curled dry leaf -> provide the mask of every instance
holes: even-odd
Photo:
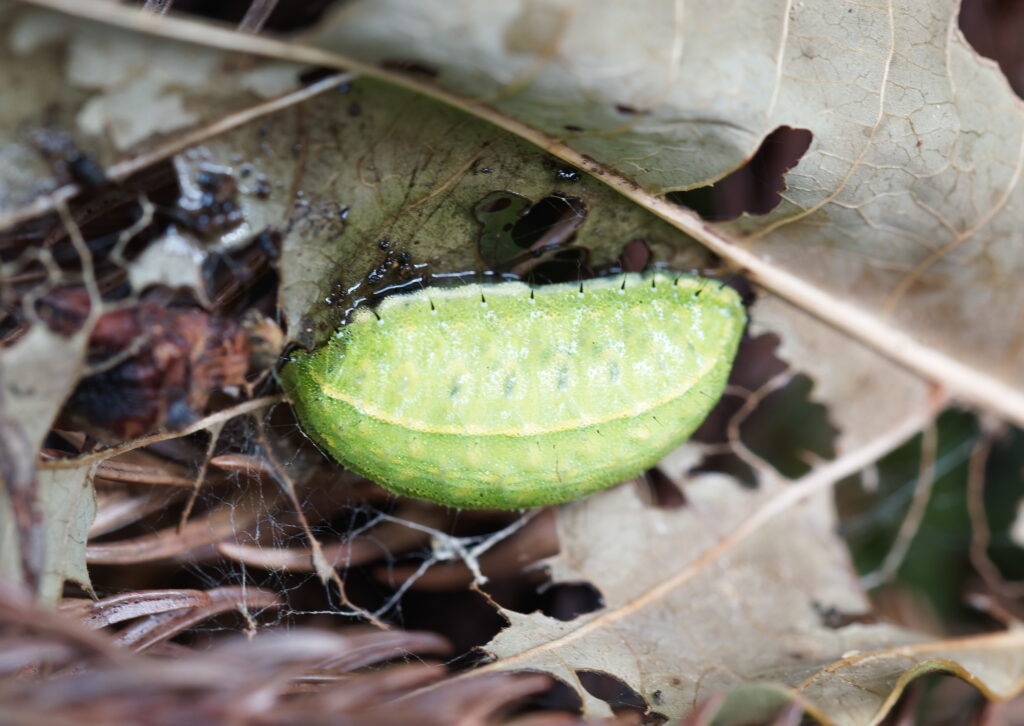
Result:
[[[661,260],[673,256],[680,269],[707,267],[711,259],[688,239],[638,206],[627,203],[594,179],[577,174],[570,182],[560,172],[564,166],[547,154],[443,104],[367,80],[345,86],[342,93],[320,95],[302,106],[302,113],[284,113],[239,128],[204,143],[202,157],[181,157],[178,163],[194,169],[205,163],[235,169],[234,158],[244,158],[254,174],[290,182],[269,187],[265,196],[247,195],[238,200],[252,229],[276,228],[283,237],[281,268],[281,306],[292,338],[310,346],[335,330],[346,307],[392,285],[414,282],[428,274],[478,271],[490,229],[479,220],[493,193],[514,188],[519,214],[506,213],[498,227],[512,227],[520,254],[548,233],[552,216],[556,225],[572,221],[572,235],[546,241],[550,253],[566,255],[560,264],[539,269],[543,280],[555,275],[574,280],[593,265],[613,265],[631,239],[642,238]],[[582,251],[573,241],[585,237],[588,249]]]
[[[485,647],[499,659],[483,670],[539,668],[572,685],[584,700],[587,715],[608,714],[608,706],[580,686],[580,673],[597,670],[620,678],[645,700],[650,710],[675,718],[713,692],[760,681],[782,683],[824,722],[854,726],[877,722],[907,683],[922,672],[939,669],[970,678],[991,696],[1006,698],[1024,687],[1021,633],[1013,631],[973,639],[930,642],[925,636],[888,625],[858,623],[859,617],[835,619],[835,613],[855,616],[867,612],[868,604],[854,583],[844,547],[832,536],[828,508],[821,500],[779,510],[774,507],[798,490],[745,491],[726,478],[705,473],[684,483],[687,506],[672,511],[645,507],[631,489],[622,487],[561,509],[559,521],[560,554],[549,562],[555,582],[589,582],[600,591],[606,607],[565,622],[537,613],[526,615],[503,610],[511,625]],[[775,511],[770,519],[757,519],[767,510]]]
[[[806,311],[778,312],[764,298],[754,318],[781,338],[789,361],[805,360],[842,430],[840,453],[864,466],[885,452],[876,431],[933,406],[925,385],[870,354],[839,356],[845,334],[814,333],[811,312],[973,399],[1016,416],[1019,342],[1012,317],[987,314],[1019,307],[1020,293],[1011,283],[1020,258],[1004,245],[1019,210],[1017,161],[1020,109],[953,31],[948,2],[929,13],[907,6],[835,6],[832,21],[805,5],[770,4],[727,21],[713,2],[674,16],[674,5],[626,13],[606,5],[511,3],[484,13],[459,3],[351,3],[317,35],[320,41],[419,78],[406,88],[436,93],[424,80],[483,100],[461,105],[593,172],[594,179],[436,100],[366,82],[254,124],[214,101],[235,100],[254,67],[263,92],[293,88],[296,68],[262,74],[271,64],[68,19],[38,11],[0,6],[14,28],[0,72],[15,75],[15,120],[32,127],[50,105],[63,129],[5,146],[41,184],[27,190],[17,163],[0,174],[16,195],[0,188],[0,225],[52,204],[56,197],[120,178],[183,145],[181,132],[230,113],[192,136],[235,129],[175,159],[182,213],[192,196],[211,203],[182,217],[198,238],[158,237],[134,275],[135,287],[197,278],[197,265],[161,277],[159,267],[204,238],[227,248],[262,231],[284,238],[282,306],[294,337],[308,343],[332,328],[347,305],[391,283],[413,281],[422,271],[463,271],[479,264],[522,271],[522,258],[552,261],[571,251],[565,272],[614,263],[627,240],[645,240],[655,259],[686,267],[708,261],[707,253],[642,207],[695,236]],[[558,514],[563,553],[552,562],[556,579],[591,582],[608,606],[568,622],[510,613],[514,625],[491,644],[500,668],[540,667],[579,687],[585,671],[617,674],[656,711],[677,715],[709,689],[763,677],[780,681],[838,724],[877,719],[909,678],[940,665],[971,679],[993,696],[1020,689],[1019,637],[1013,632],[967,641],[931,643],[908,631],[859,623],[866,607],[831,531],[832,519],[824,501],[779,510],[755,527],[739,515],[765,512],[788,495],[765,463],[759,493],[700,477],[683,485],[686,502],[669,511],[644,507],[624,488]],[[231,650],[162,674],[112,669],[81,681],[76,717],[144,714],[131,689],[170,696],[169,718],[250,717],[251,703],[281,705],[289,718],[315,723],[317,712],[279,697],[305,692],[282,672],[243,675],[309,658],[316,649],[301,633],[292,642],[253,646],[240,666]],[[148,380],[134,418],[122,416],[107,427],[115,434],[132,434],[201,414],[214,380],[239,382],[245,374],[237,333],[205,322],[207,343],[222,335],[227,354],[191,379],[179,370],[206,342],[187,338],[170,357],[133,351],[134,333],[99,352],[113,371],[125,364]],[[512,696],[541,688],[543,679],[462,680],[407,699],[405,709],[361,707],[367,694],[398,694],[437,675],[414,666],[347,679],[348,689],[316,691],[346,708],[333,721],[401,722],[445,716],[452,723],[483,723]],[[713,181],[738,166],[781,124],[806,127],[814,137],[774,211],[721,224],[705,224],[658,195]],[[220,550],[246,562],[298,564],[311,555],[370,558],[362,542],[327,548],[256,550],[264,542],[249,531],[230,543],[230,527],[257,527],[269,497],[256,505],[229,499],[198,514],[179,531],[163,530],[151,539],[93,545],[95,561],[130,562]],[[136,605],[155,609],[122,635],[137,646],[157,644],[199,619],[231,607],[241,593],[225,588],[214,602],[196,594],[190,608],[170,609],[174,597]],[[144,28],[135,11],[103,3],[53,3]],[[231,36],[200,25],[149,24],[150,30],[227,43]],[[67,390],[44,397],[28,438],[39,444]],[[69,704],[58,689],[32,686],[35,702],[17,701],[19,717],[39,716],[39,703]],[[512,538],[478,560],[500,569],[519,562],[521,542]],[[85,343],[82,337],[63,367],[54,390],[74,384]],[[536,235],[500,234],[534,214],[556,217]],[[259,369],[273,365],[281,340],[264,330]],[[49,324],[77,331],[74,317],[50,306]],[[301,54],[301,47],[252,40],[264,53]],[[105,488],[125,483],[131,471],[106,467]],[[314,489],[337,475],[323,467],[301,483]],[[408,546],[400,528],[378,525],[392,546]],[[90,468],[83,466],[66,481],[88,492]],[[148,483],[182,485],[189,475],[163,472]],[[39,69],[36,90],[16,78],[31,66]],[[80,68],[60,66],[60,54],[95,61]],[[386,501],[369,489],[338,501]],[[237,284],[210,296],[213,305],[232,298]],[[832,475],[821,461],[812,462],[811,480]],[[52,593],[74,567],[57,564]],[[579,688],[591,714],[608,710]],[[301,688],[332,680],[322,667]],[[279,473],[265,467],[256,478],[273,485]],[[636,207],[594,181],[603,176]],[[136,115],[126,97],[152,100]],[[245,173],[254,177],[250,194],[238,195]],[[84,542],[83,524],[60,534]],[[108,516],[101,530],[137,518]],[[150,56],[173,58],[165,75]],[[142,57],[143,76],[122,73]],[[275,512],[287,526],[306,517]],[[620,42],[633,27],[641,43]],[[225,472],[240,462],[216,457]],[[739,92],[721,96],[723,81]],[[51,653],[66,663],[68,648]]]
[[[341,543],[325,543],[322,548],[322,557],[333,568],[343,569],[382,559],[415,549],[427,543],[430,537],[424,530],[413,527],[411,523],[429,527],[443,526],[445,519],[443,512],[436,508],[422,506],[417,502],[398,509],[395,516],[372,526],[363,526],[361,534]],[[312,549],[305,547],[277,548],[268,543],[245,544],[238,542],[220,542],[217,547],[218,552],[225,556],[248,565],[273,570],[287,570],[292,572],[315,571]]]
[[[165,642],[200,623],[223,613],[237,611],[251,619],[262,610],[279,608],[282,604],[276,593],[261,588],[239,587],[222,587],[206,591],[205,597],[197,598],[189,607],[164,611],[160,613],[146,616],[118,632],[115,641],[120,646],[142,651]]]
[[[187,557],[195,551],[233,536],[262,516],[278,501],[283,500],[283,494],[269,487],[263,491],[255,490],[238,493],[219,505],[189,520],[181,526],[176,525],[147,534],[115,541],[91,543],[86,546],[86,560],[93,564],[124,564],[155,561],[175,557]]]
[[[6,30],[0,46],[0,83],[6,90],[5,102],[0,110],[0,229],[21,217],[51,208],[55,198],[68,198],[76,192],[101,186],[108,180],[118,181],[206,135],[210,123],[224,128],[260,113],[259,109],[300,88],[303,65],[256,59],[243,53],[228,52],[167,40],[159,40],[96,23],[82,22],[60,14],[7,2],[0,5],[0,22]]]
[[[743,9],[708,0],[684,7],[665,3],[634,12],[610,3],[567,2],[552,6],[525,0],[504,4],[499,12],[466,2],[350,2],[330,15],[310,37],[319,45],[383,67],[397,57],[409,68],[430,68],[430,76],[406,74],[406,84],[457,95],[449,98],[583,166],[700,241],[774,292],[971,401],[1020,422],[1024,420],[1024,371],[1019,318],[990,312],[1021,309],[1024,299],[1018,280],[1024,259],[1014,241],[1021,217],[1024,108],[996,66],[979,57],[956,29],[958,4],[939,0],[900,4],[831,4],[751,3]],[[813,141],[788,174],[780,202],[772,211],[712,225],[670,202],[672,192],[711,184],[743,165],[778,128],[806,129]]]
[[[243,386],[249,366],[249,344],[245,331],[234,322],[218,319],[198,310],[177,310],[155,303],[143,303],[136,306],[102,315],[97,322],[89,342],[89,374],[81,381],[69,400],[65,412],[69,423],[112,434],[120,439],[133,438],[163,426],[178,430],[197,420],[204,411],[211,392],[225,386]]]
[[[151,591],[137,591],[94,601],[86,600],[64,599],[58,608],[61,613],[76,617],[86,626],[92,628],[101,628],[126,620],[147,615],[185,608],[204,607],[211,604],[211,598],[208,592],[197,590],[155,590]]]
[[[250,639],[232,638],[200,652],[178,650],[159,658],[113,650],[108,639],[63,615],[38,613],[24,597],[5,591],[0,601],[0,628],[5,661],[66,666],[55,673],[43,667],[26,672],[17,683],[0,683],[0,707],[7,723],[18,726],[69,719],[79,722],[170,724],[190,723],[285,724],[403,724],[411,719],[428,726],[481,726],[494,723],[518,701],[549,686],[545,676],[494,675],[446,685],[431,693],[409,695],[410,691],[442,677],[443,670],[426,664],[378,665],[373,671],[353,672],[365,667],[416,654],[443,654],[449,648],[444,640],[433,634],[396,631],[343,634],[301,629],[285,632],[263,632]],[[210,600],[238,598],[239,591],[207,594]],[[205,599],[193,592],[185,600],[197,604]],[[549,723],[572,723],[554,715]]]
[[[192,487],[195,483],[195,479],[182,464],[163,459],[143,450],[126,453],[118,457],[100,462],[96,470],[96,478],[101,483],[129,483],[178,487]]]

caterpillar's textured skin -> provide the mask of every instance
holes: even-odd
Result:
[[[664,270],[584,281],[581,295],[579,283],[532,287],[515,282],[428,289],[386,298],[375,311],[360,309],[330,343],[309,354],[300,353],[284,368],[284,380],[304,429],[346,467],[398,493],[463,508],[528,508],[572,500],[639,474],[684,440],[705,418],[722,393],[747,318],[736,291],[709,279]]]

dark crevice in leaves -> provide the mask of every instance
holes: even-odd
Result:
[[[981,55],[997,62],[1017,96],[1024,96],[1024,46],[1021,42],[1021,33],[1024,26],[1024,4],[1017,0],[964,0],[960,5],[959,27],[968,43]]]
[[[630,687],[621,679],[605,671],[593,670],[577,670],[576,674],[585,690],[592,695],[608,703],[615,713],[631,712],[641,717],[648,713],[648,705],[644,698]],[[648,720],[643,723],[653,723]]]
[[[593,612],[604,607],[604,599],[599,590],[589,582],[560,582],[541,588],[541,611],[548,616],[564,621],[570,621],[583,614]]]
[[[339,0],[303,0],[303,2],[279,2],[263,27],[263,31],[280,32],[295,32],[308,28],[316,23]],[[206,0],[174,0],[172,7],[174,13],[192,14],[202,17],[233,24],[241,22],[254,0],[220,0],[213,2]],[[137,0],[137,4],[142,5],[143,1]]]
[[[658,468],[653,468],[644,473],[643,484],[646,490],[644,493],[653,506],[665,509],[675,509],[685,506],[687,502],[685,494],[675,482]]]
[[[624,246],[619,258],[619,265],[622,271],[627,272],[641,272],[645,270],[650,262],[652,257],[651,251],[645,240],[641,239],[635,239],[630,241]]]
[[[825,460],[834,457],[837,432],[829,421],[826,407],[812,400],[813,382],[804,374],[795,374],[786,384],[768,393],[743,417],[739,427],[739,438],[752,452],[785,476],[796,478],[809,471],[815,460]],[[755,393],[775,377],[785,372],[787,365],[774,354],[779,339],[771,333],[743,340],[728,382],[731,388],[692,437],[700,443],[724,445],[729,442],[729,424],[741,413],[749,395]],[[748,486],[753,486],[756,480],[747,463],[731,450],[707,455],[697,470],[729,473]]]
[[[488,268],[496,272],[507,272],[544,282],[579,279],[581,271],[586,268],[587,250],[572,246],[578,229],[587,217],[586,203],[580,198],[555,193],[534,202],[518,194],[502,190],[490,193],[475,205],[474,212],[482,227],[478,241],[478,252]]]
[[[748,162],[725,177],[711,185],[683,191],[670,192],[666,197],[671,201],[694,210],[705,219],[719,221],[734,219],[744,214],[755,215],[765,215],[777,206],[786,187],[784,175],[798,163],[811,144],[812,134],[808,130],[781,126],[765,137],[755,154]]]
[[[767,395],[745,421],[743,428],[743,438],[748,447],[786,477],[796,479],[809,472],[817,461],[832,459],[835,455],[835,442],[838,432],[829,422],[827,409],[823,405],[812,400],[814,382],[804,374],[797,374],[786,386]]]

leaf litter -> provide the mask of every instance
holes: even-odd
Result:
[[[784,348],[786,360],[800,361],[800,369],[814,369],[814,395],[829,405],[829,416],[840,422],[839,457],[833,464],[815,462],[804,483],[782,485],[771,464],[749,458],[762,486],[757,492],[746,491],[718,476],[717,487],[702,484],[710,474],[702,474],[683,481],[675,477],[687,503],[674,510],[657,509],[642,503],[628,486],[608,493],[621,511],[607,512],[601,498],[573,505],[556,515],[562,553],[550,562],[555,582],[586,580],[599,589],[605,607],[567,621],[548,622],[538,615],[523,615],[512,609],[502,608],[514,624],[490,644],[522,638],[529,644],[487,669],[517,666],[546,668],[576,686],[590,714],[608,714],[608,707],[580,685],[585,671],[612,673],[637,690],[653,713],[680,714],[697,705],[701,695],[713,700],[712,687],[768,679],[794,689],[778,691],[780,703],[797,691],[808,710],[837,723],[866,723],[886,710],[907,680],[930,668],[943,667],[971,680],[991,696],[1005,696],[1020,688],[1019,668],[1013,649],[1019,646],[1011,632],[957,641],[934,641],[905,630],[868,623],[835,624],[835,619],[863,619],[867,609],[831,528],[835,525],[827,504],[816,497],[798,507],[792,491],[805,493],[829,487],[841,473],[853,473],[923,424],[942,399],[922,383],[870,353],[838,355],[834,330],[808,334],[815,324],[802,311],[777,305],[777,318],[771,318],[772,298],[762,297],[756,319],[769,332],[777,332]],[[288,188],[257,185],[237,198],[245,225],[229,244],[223,231],[205,229],[193,218],[182,244],[168,246],[173,230],[145,247],[155,252],[129,261],[128,268],[143,264],[152,274],[134,273],[135,295],[155,283],[190,288],[198,301],[230,308],[237,292],[247,290],[259,276],[246,280],[238,267],[208,290],[201,289],[209,280],[204,265],[186,265],[174,272],[164,272],[176,253],[205,249],[204,235],[223,243],[221,251],[242,250],[275,244],[275,239],[284,238],[285,255],[281,261],[282,276],[296,283],[282,298],[282,306],[293,311],[288,316],[293,337],[301,337],[325,318],[338,313],[316,302],[359,281],[360,273],[375,266],[384,251],[362,241],[386,236],[407,241],[429,221],[468,213],[479,191],[514,182],[534,202],[547,198],[551,182],[539,183],[546,159],[539,154],[517,168],[502,164],[504,176],[474,185],[472,174],[484,177],[495,172],[491,166],[468,163],[481,161],[480,148],[498,149],[495,158],[503,161],[532,152],[528,145],[498,137],[492,129],[475,129],[478,145],[468,144],[468,152],[441,165],[434,153],[420,158],[408,153],[410,148],[429,148],[422,139],[457,137],[470,122],[458,114],[446,116],[443,108],[421,99],[422,118],[441,119],[435,128],[425,127],[420,137],[395,132],[395,114],[407,111],[414,98],[368,82],[337,96],[310,97],[299,109],[328,116],[332,113],[366,121],[341,124],[333,139],[325,133],[326,143],[345,148],[336,140],[371,143],[354,175],[350,164],[339,165],[328,153],[324,171],[305,171],[316,158],[301,150],[296,159],[283,154],[272,163],[259,157],[266,134],[257,124],[232,123],[239,131],[208,139],[208,144],[176,159],[178,186],[186,190],[189,180],[216,168],[234,168],[237,156],[254,159],[257,178],[294,180]],[[220,412],[203,417],[178,432],[168,431],[99,449],[73,432],[62,432],[64,452],[41,464],[42,476],[84,475],[112,474],[121,454],[156,454],[157,460],[142,468],[149,486],[173,486],[185,495],[189,478],[193,492],[216,490],[220,471],[232,471],[227,480],[229,487],[247,479],[259,485],[247,499],[225,492],[209,498],[200,496],[194,516],[162,529],[153,529],[161,513],[147,496],[128,496],[140,505],[135,517],[123,512],[105,517],[108,542],[91,545],[93,552],[117,552],[117,539],[108,537],[124,528],[142,527],[142,538],[119,535],[124,564],[147,560],[145,538],[158,547],[156,561],[172,558],[197,567],[224,554],[257,567],[319,573],[320,579],[334,582],[343,606],[347,600],[336,573],[340,564],[347,570],[360,562],[372,563],[371,548],[363,548],[362,534],[378,535],[389,560],[404,547],[417,547],[425,534],[434,538],[419,566],[390,562],[379,574],[397,575],[414,591],[418,582],[429,584],[433,571],[454,573],[445,586],[463,586],[468,579],[483,580],[487,555],[467,551],[461,567],[422,567],[422,562],[434,565],[470,544],[487,543],[493,553],[508,552],[493,565],[498,574],[509,573],[510,562],[521,567],[552,551],[550,537],[524,555],[519,543],[524,532],[543,532],[532,527],[550,527],[550,517],[541,514],[509,539],[447,534],[445,524],[404,504],[393,516],[377,516],[388,501],[368,485],[342,480],[306,453],[283,448],[285,468],[266,466],[281,431],[266,427],[280,410],[273,395],[228,407],[220,394],[212,396]],[[586,221],[592,228],[574,228],[590,242],[599,227],[606,229],[615,215],[627,222],[589,245],[593,257],[586,261],[604,265],[614,260],[625,237],[646,238],[657,258],[702,260],[699,250],[688,258],[689,240],[628,205],[618,205],[597,186],[572,188],[588,204]],[[650,659],[654,667],[640,668],[634,652],[657,654],[657,647],[643,642],[644,631],[678,633],[656,629],[683,615],[699,616],[697,625],[683,618],[681,628],[696,651],[714,651],[699,628],[705,620],[720,634],[718,641],[735,642],[733,627],[738,623],[749,644],[769,643],[751,652],[749,662],[740,660],[740,654],[714,653],[709,662],[720,656],[724,665],[712,669],[702,678],[700,696],[690,674],[683,672],[697,660],[676,662],[674,677],[670,654]],[[247,591],[268,610],[277,610],[278,587],[262,589],[248,586],[242,590],[221,587],[217,608],[207,604],[211,596],[191,595],[191,612],[174,614],[139,625],[136,632],[154,647],[183,655],[167,639],[208,618],[245,602]],[[436,271],[442,257],[455,270],[469,269],[478,221],[469,216],[453,225],[443,223],[423,237],[449,238],[449,247],[425,247],[414,256],[432,262]],[[309,140],[296,134],[297,120],[284,117],[290,106],[287,102],[268,118],[268,129],[274,124],[274,143],[269,150],[282,150],[297,143],[308,149]],[[452,194],[435,195],[386,189],[388,181],[425,169],[438,174],[423,184],[425,191],[439,186]],[[550,652],[564,655],[560,648],[584,641],[588,636],[605,644],[552,666],[523,656]],[[336,524],[328,522],[332,511],[368,515],[367,526],[352,522],[349,541],[320,545],[319,538],[337,536]],[[825,709],[835,699],[844,698],[849,684],[876,684],[877,692],[842,711]],[[432,703],[434,717],[453,707],[450,722],[468,713],[470,700],[453,697]],[[330,205],[340,199],[354,202],[354,207],[336,208],[352,216],[355,226],[332,226]],[[771,686],[747,686],[734,691],[720,706],[723,715],[748,693],[763,695]],[[893,413],[887,420],[900,422],[879,437],[872,406],[886,404]],[[121,474],[122,480],[105,478],[101,501],[111,506],[118,504],[117,490],[131,474]],[[342,279],[323,275],[323,258],[352,260]],[[142,160],[132,168],[144,168],[173,148],[180,127],[165,146],[134,158]],[[607,614],[627,611],[640,622],[624,635],[603,622],[620,623],[619,617]],[[590,548],[594,543],[625,542],[653,532],[660,536],[616,552],[612,546]],[[479,699],[482,680],[456,679],[451,686]],[[388,193],[361,199],[351,191],[368,181]],[[256,431],[275,432],[261,446],[232,449],[233,442],[257,440]],[[664,560],[687,574],[666,574],[662,567],[652,567],[649,554],[663,547],[655,561]],[[866,391],[838,384],[844,380],[859,380],[864,373],[869,376]],[[549,168],[559,184],[578,183],[557,166]],[[295,536],[290,531],[303,531],[305,547],[279,547]],[[445,692],[443,687],[410,697],[425,703]],[[22,209],[41,209],[55,198],[43,196]],[[799,646],[790,652],[776,647],[791,636]],[[732,507],[755,512],[753,519],[737,519]],[[290,504],[282,510],[279,491],[283,482]],[[723,571],[724,564],[744,563],[747,556],[746,569]],[[768,588],[780,582],[792,585],[784,594]],[[243,614],[244,628],[254,628],[259,620]],[[86,507],[72,507],[85,521],[92,518]],[[685,601],[681,608],[664,607],[678,595]],[[80,371],[57,379],[73,386]],[[57,566],[57,583],[74,569]],[[803,563],[810,542],[817,545],[814,557]],[[850,644],[865,646],[858,655],[841,648]],[[191,406],[196,416],[202,416],[206,401]],[[175,507],[187,499],[189,512],[194,495],[177,497]],[[198,37],[213,37],[199,25],[193,25]],[[365,107],[381,117],[368,121],[362,112]],[[491,521],[492,531],[499,532],[509,524]],[[129,706],[128,699],[107,703],[114,708]],[[528,681],[531,689],[543,688],[543,681],[536,679]],[[613,212],[602,225],[594,223],[606,211]],[[227,426],[226,446],[217,443],[222,439],[221,426]],[[32,325],[25,335],[39,335],[40,326]],[[319,132],[326,122],[317,120],[309,126]],[[622,518],[633,518],[637,526],[624,527]],[[250,544],[231,544],[230,539],[239,536]],[[183,462],[187,473],[170,473]],[[339,232],[349,238],[335,248]],[[384,203],[379,219],[373,216],[382,199]],[[49,425],[49,419],[37,425],[44,434]],[[400,532],[403,528],[419,533],[414,538]],[[689,699],[679,696],[687,687],[693,691]],[[98,689],[94,693],[107,697],[114,691]],[[637,585],[645,587],[648,595],[637,595]],[[777,583],[759,570],[766,569],[778,579]],[[643,617],[658,611],[653,624]],[[772,565],[760,569],[758,556]],[[577,629],[585,631],[583,636],[566,636]],[[791,609],[780,614],[777,607],[791,604]],[[759,592],[755,602],[748,602],[750,592]],[[694,582],[702,584],[697,593],[689,589]],[[72,164],[77,157],[71,152],[64,157]],[[55,394],[59,406],[67,392]],[[639,126],[631,122],[625,129],[630,133]],[[716,157],[727,166],[729,154]],[[149,201],[143,197],[137,206],[144,209]],[[293,618],[303,611],[285,609]],[[271,578],[267,582],[280,586],[284,581]],[[681,558],[679,542],[688,543]],[[663,684],[667,678],[668,689],[648,687]],[[319,262],[301,261],[304,254]],[[377,722],[386,722],[386,714],[380,713]],[[340,176],[331,177],[331,163]],[[878,650],[896,642],[894,649]],[[389,129],[382,135],[373,128]],[[758,401],[748,397],[753,409]],[[841,360],[843,368],[830,365]],[[314,139],[315,149],[324,144]],[[253,47],[264,48],[256,39]],[[255,412],[260,419],[248,419]]]

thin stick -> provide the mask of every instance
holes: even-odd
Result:
[[[271,447],[264,428],[261,424],[258,428],[261,447],[277,481],[288,497],[299,520],[309,544],[313,566],[322,583],[333,582],[344,605],[382,630],[390,630],[389,626],[372,613],[352,603],[348,598],[344,582],[333,565],[324,556],[321,543],[316,538],[306,518],[297,494],[294,481],[281,464]]]
[[[862,585],[869,589],[879,586],[890,580],[900,568],[923,520],[932,495],[936,476],[937,428],[933,420],[922,432],[919,474],[909,510],[900,527],[894,542],[879,568],[861,578]]]
[[[278,0],[252,0],[248,10],[237,28],[240,32],[258,33],[263,27],[276,7]]]
[[[289,107],[332,89],[344,82],[354,78],[353,74],[343,72],[334,74],[295,91],[224,116],[202,127],[175,137],[150,151],[138,154],[106,168],[107,178],[113,181],[122,181],[133,174],[185,149],[199,144],[207,139],[224,133],[261,117]],[[82,190],[77,184],[69,183],[41,196],[0,218],[0,229],[5,229],[42,214],[78,194]]]
[[[969,550],[970,561],[990,589],[994,592],[1009,599],[1014,599],[1024,596],[1024,581],[1007,581],[988,555],[988,549],[991,539],[991,535],[984,501],[985,471],[994,438],[990,431],[983,431],[982,436],[972,451],[969,461],[967,488],[967,506],[972,529],[972,537]]]
[[[510,656],[472,671],[473,675],[495,670],[505,670],[517,663],[528,663],[542,653],[552,652],[632,615],[653,603],[658,602],[706,569],[752,536],[770,521],[885,455],[927,426],[946,403],[945,396],[937,395],[924,407],[859,448],[820,466],[803,477],[778,490],[777,494],[764,502],[730,532],[699,554],[683,568],[624,605],[603,611],[559,636]]]
[[[921,342],[919,337],[892,320],[855,302],[844,299],[826,284],[783,268],[729,233],[702,220],[699,215],[638,186],[635,181],[595,162],[592,158],[547,133],[508,116],[483,103],[340,53],[241,33],[183,19],[142,14],[104,2],[85,2],[81,0],[22,0],[30,4],[121,27],[186,42],[322,66],[348,69],[455,107],[514,134],[557,157],[589,173],[618,192],[702,243],[754,282],[919,375],[943,386],[951,395],[996,412],[1024,426],[1024,393],[1016,386],[949,353]]]
[[[285,400],[283,395],[272,395],[250,400],[207,416],[180,430],[161,432],[73,458],[40,461],[36,463],[39,470],[61,470],[78,468],[163,441],[183,437],[228,421],[233,418],[277,404]]]
[[[210,439],[199,471],[196,477],[188,500],[183,508],[179,522],[179,531],[184,527],[190,516],[203,484],[207,473],[210,461],[223,429],[224,423],[220,422],[210,427],[209,431]]]
[[[142,9],[148,12],[159,15],[165,15],[171,10],[174,0],[146,0]]]

